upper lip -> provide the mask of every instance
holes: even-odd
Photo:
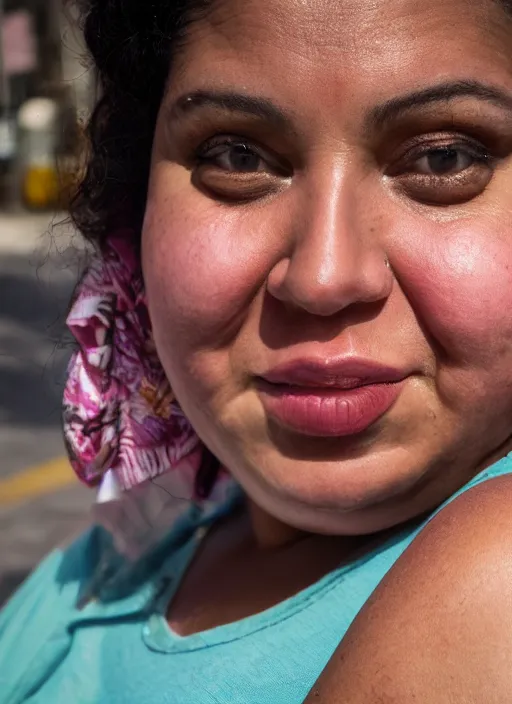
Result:
[[[272,384],[277,384],[303,387],[344,389],[351,389],[367,385],[381,383],[395,383],[401,381],[408,376],[407,372],[366,359],[351,357],[332,359],[297,359],[278,366],[261,375],[262,379]]]

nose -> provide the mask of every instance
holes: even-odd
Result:
[[[373,209],[366,207],[362,192],[356,193],[343,175],[330,178],[323,189],[318,185],[294,210],[290,219],[289,234],[291,245],[288,249],[288,256],[277,262],[268,276],[267,290],[274,298],[318,316],[331,316],[354,304],[383,302],[390,294],[393,286],[393,276],[381,239],[370,224],[369,211]]]

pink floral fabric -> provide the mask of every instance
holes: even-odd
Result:
[[[99,485],[107,470],[112,470],[121,489],[127,490],[164,473],[173,472],[173,489],[180,498],[193,499],[195,480],[203,454],[202,444],[176,402],[154,346],[138,257],[132,246],[130,232],[119,232],[109,240],[101,255],[94,259],[80,285],[68,318],[68,325],[79,346],[71,360],[64,396],[64,431],[72,465],[80,479],[90,486]]]

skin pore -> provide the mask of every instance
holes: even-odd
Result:
[[[512,271],[510,183],[512,175],[512,60],[509,19],[498,5],[484,0],[342,0],[228,0],[216,3],[205,18],[192,25],[171,76],[158,121],[142,246],[148,301],[159,354],[181,406],[203,440],[245,489],[251,509],[217,528],[207,540],[172,607],[171,622],[184,634],[256,613],[308,585],[367,545],[360,537],[391,529],[434,508],[483,468],[508,452],[512,409],[512,318]],[[355,356],[400,370],[406,379],[393,406],[364,432],[348,437],[316,437],[293,432],[270,417],[261,394],[260,378],[277,366],[302,358],[321,360]],[[233,577],[230,588],[222,584],[227,570]],[[208,605],[203,604],[205,579],[209,583]]]

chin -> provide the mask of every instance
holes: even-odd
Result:
[[[410,454],[400,447],[378,451],[368,451],[357,456],[334,460],[320,459],[316,460],[291,458],[272,452],[266,457],[253,458],[244,471],[236,473],[236,477],[252,500],[274,517],[298,529],[319,533],[337,535],[353,535],[374,533],[401,523],[422,512],[416,501],[410,501],[411,495],[416,495],[425,480],[425,472],[417,465],[411,467]]]

